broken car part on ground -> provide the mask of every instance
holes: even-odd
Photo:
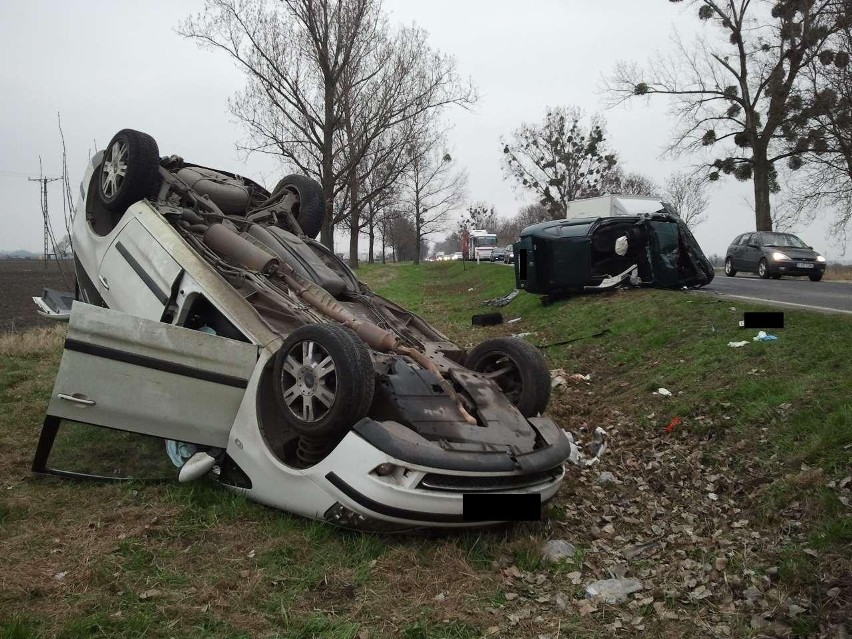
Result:
[[[324,202],[319,184],[303,176],[287,176],[270,192],[247,178],[189,163],[176,156],[161,158],[155,141],[147,134],[123,129],[91,160],[83,182],[72,231],[77,285],[65,347],[33,466],[35,471],[91,476],[95,473],[66,473],[51,467],[51,449],[65,424],[78,423],[161,438],[183,481],[212,473],[219,481],[257,501],[295,513],[353,527],[383,529],[474,525],[463,518],[463,494],[524,492],[546,503],[558,490],[571,449],[562,431],[544,413],[550,394],[549,370],[540,352],[522,339],[490,338],[467,353],[419,317],[369,290],[339,258],[313,239],[323,224]],[[497,509],[492,522],[508,519]]]
[[[655,213],[630,216],[570,219],[545,222],[525,228],[514,246],[516,287],[531,293],[545,294],[555,298],[579,291],[611,289],[624,284],[651,286],[666,288],[699,287],[711,283],[715,271],[686,225],[668,205],[663,204],[663,208]]]

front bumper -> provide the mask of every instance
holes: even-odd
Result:
[[[466,520],[464,513],[464,495],[488,493],[492,495],[513,494],[536,496],[542,505],[554,497],[564,477],[562,463],[567,456],[547,454],[536,458],[542,465],[525,463],[526,470],[517,465],[498,468],[497,459],[503,457],[492,454],[488,469],[480,460],[477,470],[460,470],[461,463],[454,459],[457,453],[444,453],[444,463],[426,465],[397,457],[382,451],[358,433],[350,432],[328,458],[307,472],[313,481],[334,498],[335,503],[320,515],[327,521],[347,527],[371,530],[406,530],[431,527],[456,528],[497,524],[513,520],[512,512],[495,510],[494,520]],[[383,477],[375,472],[380,464],[391,464],[395,471]],[[552,445],[542,451],[563,449]],[[466,462],[470,461],[469,453],[462,453]]]
[[[769,262],[769,272],[774,274],[793,275],[802,275],[800,276],[819,274],[823,274],[826,268],[826,263],[822,262],[786,261]]]

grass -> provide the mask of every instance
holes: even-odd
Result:
[[[542,540],[558,532],[569,539],[585,531],[555,528],[573,509],[564,495],[548,506],[550,521],[503,529],[454,533],[433,537],[388,537],[347,532],[264,507],[205,482],[104,484],[31,478],[29,467],[59,358],[63,329],[56,329],[0,336],[0,571],[0,639],[23,637],[255,637],[306,638],[402,637],[426,639],[479,637],[503,620],[485,608],[508,606],[500,569],[511,564],[528,573],[542,573],[566,593],[575,594],[583,588],[564,581],[566,572],[584,570],[587,545],[566,565],[543,565],[538,550]],[[576,298],[544,308],[536,297],[522,294],[500,312],[520,322],[484,328],[471,326],[470,315],[491,310],[480,302],[510,292],[513,271],[497,265],[449,263],[363,267],[359,274],[376,291],[421,314],[461,345],[468,346],[489,337],[524,332],[536,346],[579,337],[574,343],[544,349],[551,367],[592,374],[590,389],[555,396],[549,412],[565,428],[622,420],[647,433],[659,432],[674,414],[683,420],[681,436],[712,463],[719,451],[734,450],[723,471],[754,481],[754,501],[741,506],[769,540],[784,520],[783,511],[796,502],[801,528],[787,538],[778,555],[779,579],[787,591],[816,592],[824,575],[849,573],[852,538],[848,509],[827,485],[849,474],[852,431],[852,320],[842,317],[786,310],[786,326],[777,342],[730,349],[727,342],[752,336],[736,327],[743,311],[761,308],[702,294],[643,290]],[[610,636],[606,626],[616,618],[611,608],[589,617],[545,609],[546,628],[528,619],[496,636],[533,637],[560,628],[579,636]],[[648,636],[675,636],[684,622],[656,620]],[[103,459],[106,442],[88,437],[94,456]],[[797,622],[804,634],[820,620],[811,614]],[[652,392],[661,386],[674,393],[665,403]],[[754,553],[769,549],[743,549],[742,571]],[[135,456],[146,450],[117,441]],[[731,627],[748,629],[748,618],[738,620]],[[603,329],[610,331],[605,337],[586,337]],[[819,559],[804,551],[819,550]]]

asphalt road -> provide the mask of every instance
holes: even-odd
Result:
[[[807,278],[790,277],[777,280],[772,279],[766,280],[747,274],[739,274],[735,277],[728,277],[718,271],[711,284],[699,290],[723,295],[727,297],[771,302],[780,306],[797,307],[804,307],[823,311],[848,313],[852,314],[852,282],[826,281],[812,282]]]

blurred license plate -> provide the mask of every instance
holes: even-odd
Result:
[[[796,264],[797,268],[806,269],[812,268],[815,266],[811,263],[802,263],[800,262]]]

